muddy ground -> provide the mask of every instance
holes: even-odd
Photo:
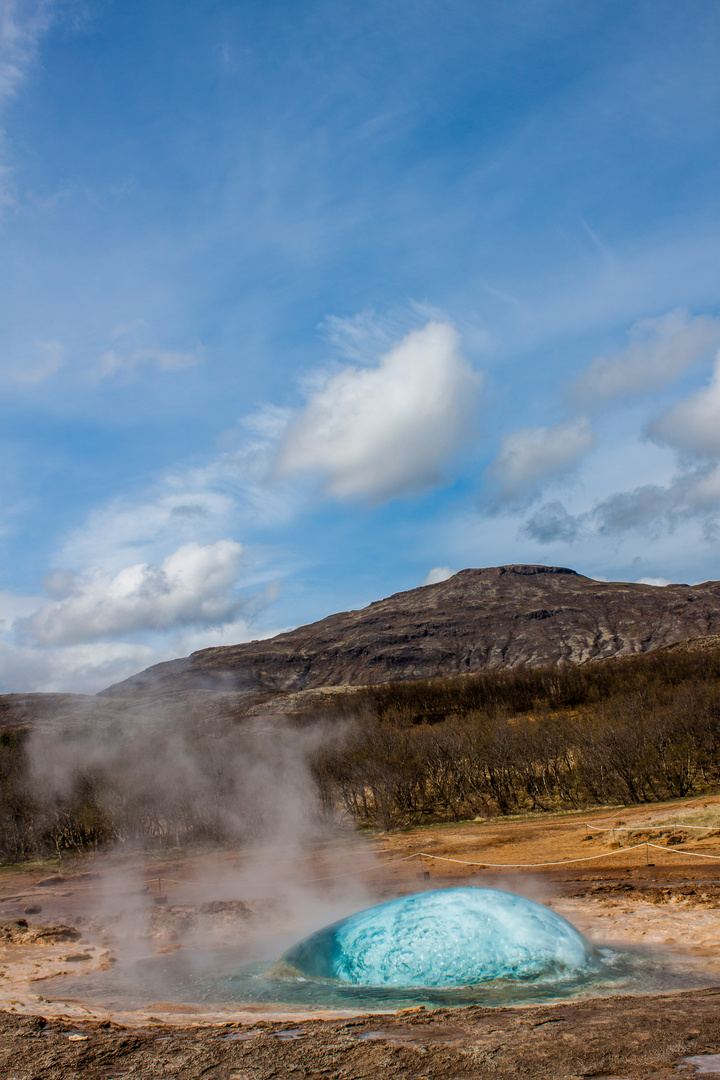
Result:
[[[0,1075],[11,1080],[58,1077],[109,1080],[169,1076],[237,1080],[294,1077],[511,1078],[651,1078],[720,1075],[720,859],[700,856],[720,856],[720,796],[645,808],[620,808],[583,814],[433,826],[385,836],[343,838],[308,848],[287,872],[301,877],[302,893],[277,893],[277,877],[256,884],[243,873],[244,853],[118,859],[101,856],[42,866],[0,869]],[[202,942],[218,946],[278,938],[281,945],[316,924],[318,917],[407,892],[462,883],[507,888],[549,904],[598,944],[656,951],[696,989],[505,1008],[419,1009],[358,1015],[352,1011],[181,1001],[169,991],[155,999],[132,1002],[117,994],[91,992],[97,978],[111,978],[122,964],[185,951]],[[302,895],[302,919],[289,927],[288,901]]]

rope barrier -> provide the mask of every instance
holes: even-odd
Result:
[[[610,826],[603,828],[586,823],[584,827],[600,832],[624,832],[667,831],[689,829],[703,831],[720,831],[720,825],[702,826],[669,824],[652,826],[646,825],[627,826],[623,825]]]
[[[691,852],[680,849],[654,844],[648,842],[647,846],[663,851],[669,851],[688,856],[706,858],[718,860],[720,856],[705,853]]]
[[[474,862],[447,857],[438,856],[423,852],[415,854],[441,861],[447,861],[471,866],[501,868],[530,868],[544,866],[555,866],[596,860],[613,856],[625,852],[635,850],[642,847],[651,847],[661,851],[672,851],[686,856],[707,858],[719,860],[720,856],[702,853],[693,852],[651,843],[645,840],[634,845],[591,856],[573,859],[523,864],[514,864],[479,862]]]
[[[555,866],[588,861],[594,861],[646,846],[646,841],[631,846],[595,855],[573,859],[522,864],[515,864],[480,862],[474,862],[447,857],[438,856],[423,852],[416,853],[425,857],[441,861],[445,861],[479,867],[504,868],[531,868],[543,866]]]
[[[692,852],[642,841],[636,844],[595,855],[571,859],[515,864],[472,861],[440,856],[422,851],[418,851],[396,859],[382,861],[382,867],[407,861],[417,858],[425,858],[481,868],[522,869],[550,866],[560,866],[585,862],[591,862],[646,847],[650,847],[662,851],[668,851],[687,856],[720,860],[720,856],[702,853]],[[291,884],[311,884],[371,872],[376,868],[364,868],[354,871],[294,882]],[[200,882],[181,881],[162,877],[162,881],[201,886]]]

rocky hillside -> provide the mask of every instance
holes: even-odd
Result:
[[[186,658],[157,665],[102,692],[105,697],[133,698],[203,690],[249,693],[288,692],[343,685],[365,685],[527,665],[582,663],[595,659],[641,653],[695,637],[720,633],[720,582],[660,587],[638,584],[595,581],[566,568],[520,565],[464,570],[444,582],[399,593],[360,610],[341,613],[266,640],[202,650]]]

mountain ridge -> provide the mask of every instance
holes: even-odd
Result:
[[[720,631],[720,581],[709,581],[693,586],[674,584],[661,587],[629,582],[600,582],[568,568],[527,564],[510,564],[502,566],[462,570],[445,581],[399,592],[357,610],[342,612],[266,639],[199,650],[188,657],[164,662],[99,692],[101,697],[151,696],[181,690],[228,690],[251,693],[288,692],[344,685],[365,685],[527,665],[572,664],[613,656],[629,656]]]

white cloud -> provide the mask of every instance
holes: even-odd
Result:
[[[83,571],[90,567],[114,574],[130,562],[156,560],[180,540],[207,542],[228,526],[234,510],[233,500],[223,493],[203,489],[201,478],[185,475],[165,478],[160,491],[136,502],[128,498],[116,499],[92,511],[85,522],[67,536],[55,559],[57,565]]]
[[[688,452],[703,457],[715,457],[720,455],[720,357],[719,353],[709,385],[689,397],[676,403],[649,427],[649,434],[655,441],[666,444],[682,452]]]
[[[430,570],[421,584],[423,586],[436,584],[446,580],[455,575],[456,571],[447,566],[438,566]]]
[[[668,579],[661,577],[643,577],[638,579],[637,583],[644,584],[656,587],[664,587],[670,584]]]
[[[503,438],[498,456],[487,471],[488,478],[499,486],[497,501],[501,503],[522,501],[531,496],[543,482],[569,470],[587,453],[595,447],[596,439],[589,421],[582,416],[567,422],[548,427],[528,428],[513,432]]]
[[[328,315],[320,325],[336,352],[350,362],[365,364],[391,349],[395,343],[414,330],[420,330],[430,322],[445,322],[443,312],[429,304],[412,301],[407,304],[388,309],[381,315],[373,309],[366,309],[353,316],[342,316]]]
[[[49,648],[0,640],[0,693],[25,692],[63,692],[92,694],[151,665],[178,656],[176,652],[161,653],[146,645],[117,642],[97,642]]]
[[[181,627],[179,632],[150,634],[151,642],[90,641],[67,645],[47,644],[19,640],[11,633],[14,617],[19,623],[24,615],[37,611],[44,601],[39,597],[10,597],[0,594],[0,600],[5,618],[0,618],[0,642],[0,693],[25,692],[61,692],[93,694],[152,665],[187,655],[201,648],[234,644],[256,638],[270,637],[291,628],[287,626],[267,627],[263,632],[253,625],[253,616],[258,608],[266,606],[275,598],[275,591],[271,588],[249,598],[242,610],[249,615],[224,624],[197,629]]]
[[[240,543],[227,539],[204,547],[193,542],[183,545],[165,559],[160,566],[143,563],[127,566],[112,577],[99,571],[84,579],[65,580],[67,594],[44,604],[36,613],[15,623],[16,630],[25,638],[47,645],[54,644],[65,645],[89,642],[149,630],[165,630],[182,626],[214,626],[232,621],[246,601],[230,595],[237,581],[242,549]]]
[[[631,343],[626,349],[606,357],[599,357],[575,380],[570,389],[570,397],[579,407],[587,408],[621,397],[642,393],[665,385],[679,376],[690,366],[704,359],[712,349],[720,345],[720,318],[705,316],[690,317],[687,311],[679,309],[658,318],[644,320],[635,324],[630,332]]]
[[[377,367],[347,367],[329,377],[323,387],[311,393],[301,415],[291,424],[281,444],[278,460],[278,475],[285,476],[299,471],[318,472],[324,476],[326,492],[339,498],[365,497],[372,500],[382,500],[422,489],[438,481],[442,466],[469,434],[482,380],[459,351],[459,334],[449,323],[429,322],[423,329],[414,331],[381,357]]]

